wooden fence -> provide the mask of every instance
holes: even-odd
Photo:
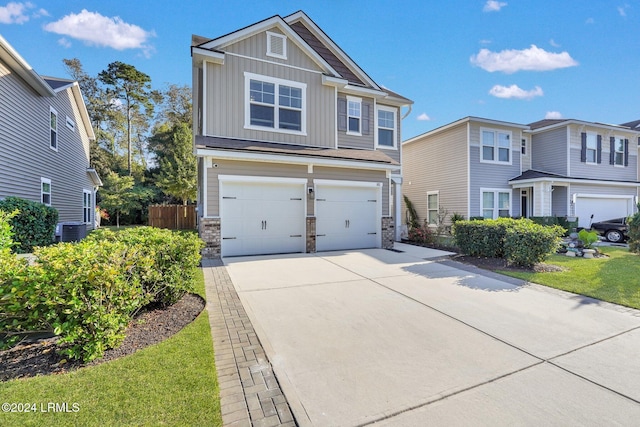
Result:
[[[148,208],[149,213],[148,218],[149,225],[154,227],[172,229],[178,229],[182,230],[187,229],[196,229],[196,213],[194,204],[185,206],[181,205],[150,205]]]

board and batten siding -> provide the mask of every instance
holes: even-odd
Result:
[[[317,66],[310,69],[289,67],[270,58],[264,61],[241,56],[226,55],[224,65],[205,63],[205,90],[204,99],[205,107],[203,133],[209,136],[229,137],[233,138],[335,148],[336,142],[335,89],[322,84],[322,76]],[[245,129],[245,72],[262,76],[306,84],[305,96],[307,109],[303,113],[306,119],[306,135],[249,129]],[[288,42],[288,56],[293,57],[298,48]],[[287,64],[293,61],[288,59]]]
[[[70,88],[58,92],[55,97],[43,97],[39,95],[9,68],[0,62],[0,197],[15,196],[39,202],[41,201],[41,178],[51,179],[51,205],[59,211],[59,221],[83,221],[83,190],[93,191],[93,185],[87,174],[89,164],[89,141],[86,129]],[[58,118],[57,135],[57,151],[50,148],[50,107],[56,110]],[[66,126],[66,116],[74,122],[74,131]]]
[[[634,134],[593,127],[571,125],[570,130],[570,173],[571,177],[627,181],[636,181],[638,174],[638,159],[637,136]],[[593,164],[581,162],[582,138],[581,136],[582,132],[589,132],[602,136],[602,143],[601,164]],[[628,166],[616,166],[610,164],[610,137],[620,136],[629,140],[629,155]]]
[[[265,177],[306,178],[308,187],[313,186],[313,179],[323,179],[347,181],[372,182],[378,182],[383,183],[382,194],[383,199],[382,204],[383,216],[387,216],[389,209],[389,182],[384,171],[363,170],[334,167],[313,167],[313,173],[309,174],[307,165],[298,165],[215,159],[207,157],[203,159],[207,169],[207,193],[206,197],[207,209],[207,216],[212,217],[219,216],[219,184],[218,175],[231,175]],[[314,216],[314,203],[313,199],[307,199],[307,215]],[[211,167],[215,162],[216,168]]]
[[[468,218],[467,188],[468,176],[467,124],[465,123],[443,131],[403,145],[403,183],[402,190],[415,207],[421,223],[427,218],[427,192],[438,192],[439,198],[439,206],[447,210],[449,214],[458,213]],[[406,217],[406,206],[403,199],[403,222]]]
[[[532,169],[556,174],[565,176],[568,174],[567,165],[567,132],[565,127],[560,128],[537,134],[532,135],[531,139],[532,153]]]
[[[482,209],[481,204],[482,198],[481,189],[509,190],[511,194],[511,216],[520,216],[520,193],[519,189],[511,190],[508,181],[520,175],[521,141],[522,131],[518,128],[514,128],[492,124],[470,122],[469,138],[470,173],[469,192],[470,216],[482,216]],[[481,143],[480,136],[481,129],[511,132],[511,164],[489,163],[480,162]]]
[[[374,115],[375,111],[374,100],[370,98],[361,98],[361,135],[356,135],[348,134],[346,129],[342,130],[338,124],[338,147],[343,148],[352,148],[374,150],[374,144],[375,126]],[[347,96],[339,93],[337,101],[338,105],[338,110],[335,115],[340,114],[340,102],[344,103],[344,109],[348,108]],[[345,117],[345,120],[348,127],[348,116]],[[365,108],[368,113],[365,117],[364,113]],[[367,129],[363,129],[366,123]],[[346,115],[346,109],[344,113]]]

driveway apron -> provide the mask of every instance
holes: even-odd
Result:
[[[640,415],[640,364],[637,357],[640,346],[640,312],[507,278],[449,261],[445,252],[396,244],[397,252],[379,249],[327,253],[224,258],[226,269],[299,425],[327,426],[388,425],[540,425],[596,425],[609,424],[636,425]]]

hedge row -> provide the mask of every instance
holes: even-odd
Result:
[[[35,331],[52,332],[60,337],[61,352],[71,358],[88,361],[101,356],[105,350],[119,345],[124,338],[125,328],[138,310],[150,304],[170,304],[192,289],[194,275],[199,263],[202,242],[194,233],[179,233],[147,227],[140,227],[116,233],[101,230],[92,233],[80,243],[64,243],[35,250],[36,262],[31,266],[7,251],[0,253],[0,332],[0,341],[8,342]]]
[[[0,201],[0,211],[11,212],[16,212],[16,214],[10,221],[14,235],[13,239],[15,243],[13,247],[14,252],[19,253],[28,253],[32,251],[33,247],[50,245],[53,243],[55,230],[58,220],[58,211],[54,208],[40,203],[11,196]]]
[[[454,226],[454,240],[456,245],[462,253],[473,256],[495,258],[504,258],[511,264],[519,266],[528,267],[545,260],[548,255],[555,251],[560,241],[560,237],[564,235],[565,229],[559,226],[544,226],[527,219],[500,218],[495,220],[481,220],[459,221]]]

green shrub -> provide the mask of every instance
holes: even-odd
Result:
[[[538,224],[526,219],[515,221],[506,229],[504,243],[504,249],[505,257],[510,264],[525,267],[530,267],[537,263],[543,262],[548,256],[556,250],[560,241],[560,237],[565,234],[565,229],[559,225],[545,226]]]
[[[194,232],[173,232],[169,230],[150,227],[135,227],[118,232],[102,229],[92,232],[87,238],[94,241],[115,240],[136,248],[141,254],[154,260],[153,267],[146,270],[139,270],[140,280],[146,295],[150,295],[150,300],[161,305],[169,305],[174,303],[178,300],[187,292],[191,292],[193,280],[201,258],[200,253],[203,243]]]
[[[598,242],[598,236],[597,232],[593,231],[589,231],[585,229],[582,229],[578,234],[578,238],[582,241],[585,248],[590,249],[591,249],[594,243]]]
[[[412,227],[410,228],[408,234],[408,240],[414,243],[421,245],[429,245],[434,244],[436,240],[436,236],[434,232],[429,228],[427,224],[422,225],[424,226]]]
[[[19,212],[15,211],[10,213],[0,210],[0,251],[11,248],[15,244],[13,240],[14,235],[10,221]]]
[[[25,320],[39,315],[39,312],[34,314],[31,301],[38,298],[34,293],[34,289],[23,285],[28,276],[28,267],[26,259],[21,259],[11,252],[9,248],[0,249],[0,351],[15,344],[31,331],[38,330],[41,322],[29,322]]]
[[[629,217],[627,222],[629,226],[629,247],[630,251],[635,253],[640,254],[640,203],[638,203],[638,211],[633,215]]]
[[[18,253],[28,253],[32,251],[34,246],[44,246],[52,244],[54,240],[55,227],[58,221],[58,213],[56,209],[37,202],[27,200],[11,196],[0,201],[0,210],[7,212],[13,212],[17,210],[18,214],[10,220],[13,228],[15,245],[14,251]]]
[[[462,253],[473,256],[493,258],[502,258],[504,255],[504,241],[507,229],[518,220],[507,218],[499,218],[494,220],[492,219],[463,221],[457,221],[453,228],[455,245],[459,248]]]

